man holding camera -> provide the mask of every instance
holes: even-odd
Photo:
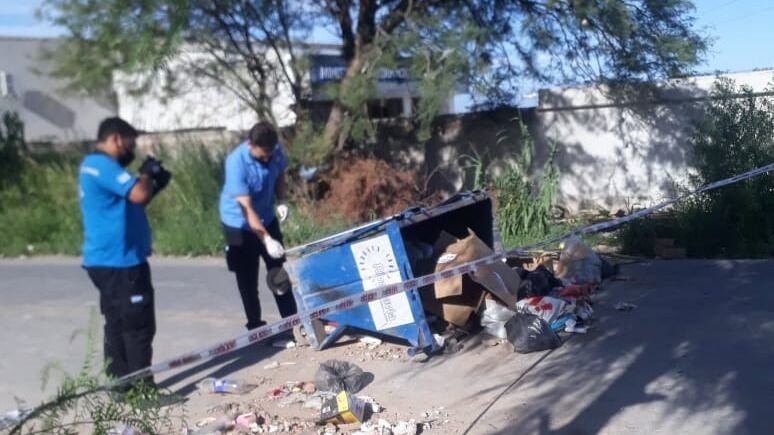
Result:
[[[156,160],[149,156],[140,167],[138,177],[125,170],[135,157],[136,139],[139,134],[129,123],[117,117],[104,119],[99,126],[95,151],[85,157],[79,169],[79,190],[84,232],[83,255],[83,266],[100,294],[100,310],[104,317],[104,353],[108,375],[117,378],[149,366],[152,359],[152,343],[156,330],[154,304],[154,291],[151,281],[151,272],[147,260],[151,253],[151,233],[144,207],[170,182],[171,174]],[[153,383],[152,377],[144,380]]]

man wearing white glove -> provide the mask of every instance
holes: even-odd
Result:
[[[266,282],[273,293],[282,318],[296,314],[296,307],[287,274],[282,266],[285,261],[282,235],[279,224],[288,217],[288,207],[284,204],[286,187],[284,174],[286,160],[278,141],[277,133],[270,124],[262,122],[253,126],[246,141],[240,144],[228,155],[225,165],[225,182],[221,193],[219,209],[226,242],[226,258],[229,270],[235,272],[238,286],[247,318],[247,330],[266,324],[261,317],[260,301],[258,296],[259,256],[266,265]],[[274,208],[275,197],[280,204],[277,208],[278,220]]]

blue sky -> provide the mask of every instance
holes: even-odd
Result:
[[[696,68],[699,73],[710,73],[716,71],[746,71],[758,68],[774,67],[774,6],[773,0],[695,0],[698,20],[698,28],[714,38],[714,44],[704,64]],[[42,0],[0,0],[0,35],[11,36],[56,36],[60,31],[35,19],[34,12]]]

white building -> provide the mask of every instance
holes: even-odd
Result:
[[[257,120],[255,112],[224,85],[194,74],[187,66],[192,62],[208,60],[206,54],[188,47],[169,63],[171,75],[159,74],[145,93],[132,93],[141,77],[117,73],[114,77],[113,94],[101,99],[62,92],[67,83],[46,74],[51,69],[42,54],[56,48],[57,39],[0,37],[0,111],[16,111],[25,123],[27,141],[59,143],[93,140],[99,123],[104,117],[119,115],[144,132],[174,132],[184,130],[214,129],[239,132],[249,129]],[[335,45],[316,44],[307,46],[311,65],[310,71],[304,79],[306,100],[301,102],[309,107],[318,120],[326,118],[332,100],[323,90],[326,85],[343,77],[344,65],[339,55],[340,47]],[[411,116],[418,94],[415,84],[404,69],[380,71],[376,82],[377,98],[368,105],[373,117]],[[277,80],[268,92],[272,100],[272,112],[280,127],[295,124],[294,99],[290,88],[277,67],[274,72]],[[451,113],[456,90],[450,90],[448,102],[442,108],[442,113]],[[175,92],[169,93],[166,89],[171,85]]]
[[[168,84],[165,77],[160,75],[148,93],[136,94],[131,92],[134,77],[117,74],[114,81],[120,116],[142,130],[152,132],[216,128],[237,131],[249,129],[257,120],[256,114],[225,85],[192,73],[187,66],[193,61],[207,61],[207,55],[189,47],[169,64],[177,91],[171,95],[164,90]],[[324,91],[326,85],[339,80],[343,77],[346,66],[339,54],[340,48],[334,45],[315,44],[305,47],[309,56],[310,72],[302,80],[307,98],[299,103],[310,109],[316,120],[325,120],[332,103],[331,97]],[[408,78],[408,72],[403,69],[379,71],[375,85],[378,97],[369,103],[369,110],[373,118],[411,116],[418,94],[416,83]],[[290,86],[277,65],[275,69],[275,80],[267,90],[272,102],[272,113],[281,127],[293,125],[297,120],[294,110],[295,101]],[[442,114],[451,113],[456,90],[451,90],[448,99],[441,109]],[[275,52],[270,50],[271,62],[277,63]],[[289,63],[289,54],[282,57],[285,63]]]
[[[27,142],[75,142],[93,139],[96,134],[98,124],[103,118],[115,115],[117,108],[115,103],[107,96],[103,99],[75,95],[63,91],[65,83],[46,74],[50,70],[48,64],[42,57],[45,51],[56,49],[56,39],[46,39],[11,37],[0,37],[0,113],[10,111],[18,113],[25,125],[25,133]]]

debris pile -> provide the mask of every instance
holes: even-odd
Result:
[[[216,435],[228,433],[237,434],[266,433],[307,433],[316,427],[315,421],[296,417],[292,418],[282,418],[267,411],[256,405],[247,406],[237,403],[229,403],[209,410],[218,417],[212,416],[197,421],[195,425],[184,430],[183,435]]]

